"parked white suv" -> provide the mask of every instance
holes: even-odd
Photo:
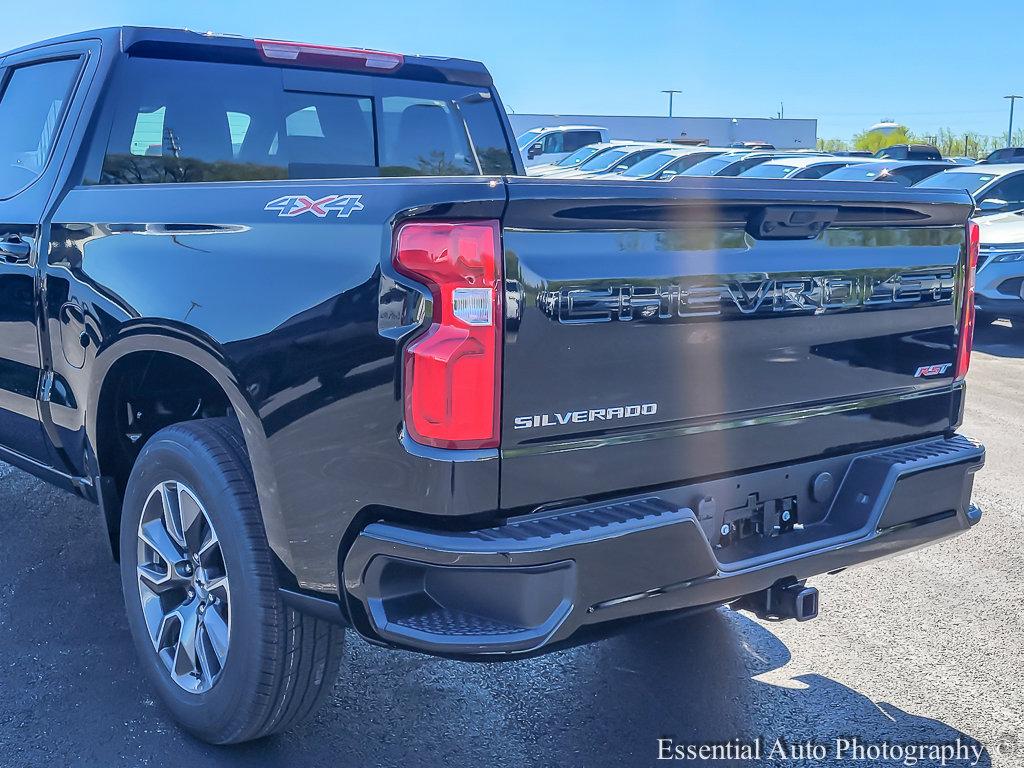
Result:
[[[517,138],[517,145],[527,168],[537,165],[555,163],[584,146],[609,141],[609,132],[607,128],[581,125],[541,127],[528,130]]]
[[[978,218],[981,245],[976,275],[975,304],[978,323],[985,323],[1001,317],[1010,319],[1016,328],[1024,324],[1024,211],[1020,210],[1009,213]]]

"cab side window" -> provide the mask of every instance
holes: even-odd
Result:
[[[0,100],[0,197],[10,196],[32,183],[42,172],[49,158],[80,64],[80,58],[70,58],[20,66],[7,71]]]
[[[597,131],[570,131],[565,134],[562,151],[565,152],[573,152],[587,145],[601,142],[601,134]]]
[[[547,134],[543,140],[542,154],[562,153],[564,144],[564,134],[559,132]]]
[[[997,199],[1006,201],[1008,204],[1008,209],[1016,209],[1024,206],[1024,174],[1019,174],[997,184],[991,189],[983,195],[983,199]]]
[[[514,168],[500,116],[489,93],[461,86],[431,85],[429,98],[399,93],[372,96],[343,92],[347,75],[338,74],[338,91],[329,93],[284,86],[280,70],[272,67],[129,56],[115,77],[112,123],[102,165],[86,180],[86,184],[140,184],[301,179],[328,179],[426,175],[455,176],[511,172]]]

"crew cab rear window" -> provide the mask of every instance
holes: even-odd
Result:
[[[367,78],[343,73],[321,73],[308,93],[284,78],[279,68],[208,62],[132,58],[125,61],[115,79],[110,128],[101,168],[87,175],[86,183],[113,184],[164,183],[398,176],[483,175],[514,173],[514,167],[502,124],[490,93],[466,86],[394,80],[385,81],[395,95],[367,95]]]

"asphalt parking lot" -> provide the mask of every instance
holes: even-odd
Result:
[[[0,528],[5,576],[0,587],[0,764],[7,766],[80,765],[187,765],[392,766],[655,765],[659,736],[680,742],[773,741],[832,743],[837,736],[858,737],[866,743],[962,743],[986,747],[978,765],[1023,765],[1024,750],[1019,723],[1024,704],[1021,668],[1024,490],[1019,461],[1024,428],[1024,333],[1000,323],[978,331],[965,432],[986,442],[989,462],[975,485],[975,500],[987,511],[983,523],[970,534],[933,548],[816,582],[822,593],[822,616],[809,624],[766,624],[726,610],[647,628],[591,646],[504,665],[469,664],[378,650],[354,639],[348,649],[347,671],[318,717],[286,735],[243,747],[216,749],[196,742],[171,723],[138,674],[124,619],[116,570],[109,561],[95,508],[0,464]]]

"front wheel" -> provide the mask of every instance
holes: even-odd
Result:
[[[298,612],[281,602],[273,556],[267,543],[244,441],[229,419],[208,419],[176,424],[157,432],[144,446],[134,466],[126,490],[121,523],[121,576],[129,624],[144,671],[175,718],[198,738],[220,744],[240,742],[283,731],[315,711],[332,689],[341,658],[343,629]]]

